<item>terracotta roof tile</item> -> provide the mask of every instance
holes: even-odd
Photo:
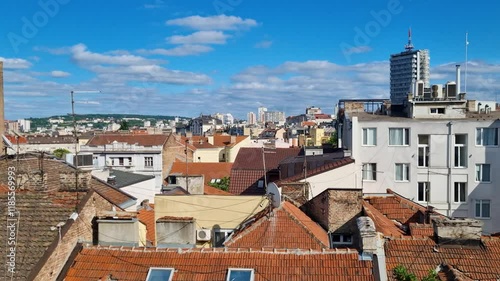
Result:
[[[386,217],[382,213],[369,203],[365,199],[363,202],[363,208],[366,215],[370,217],[373,221],[375,225],[377,231],[382,233],[387,236],[399,237],[406,234],[403,230],[396,226],[394,222]]]
[[[249,136],[235,136],[227,135],[215,134],[213,137],[213,145],[219,147],[229,146],[233,146],[239,143],[247,138],[249,138]],[[232,140],[234,137],[234,142],[232,142]]]
[[[260,195],[265,194],[265,189],[263,185],[259,188],[259,180],[264,180],[264,171],[254,170],[233,170],[231,171],[229,192],[233,194],[240,195]]]
[[[311,177],[325,172],[330,171],[335,169],[355,162],[355,160],[349,157],[345,157],[334,162],[331,162],[311,170],[307,170],[307,177]],[[278,185],[285,183],[298,181],[304,179],[304,175],[305,174],[301,173],[284,179],[279,180],[281,181],[274,182]]]
[[[497,280],[500,275],[500,238],[494,237],[483,237],[482,242],[484,246],[472,247],[463,246],[451,247],[436,244],[434,240],[429,238],[419,239],[387,239],[385,248],[387,271],[390,280],[395,280],[392,276],[392,270],[399,264],[403,265],[419,279],[426,275],[430,269],[434,269],[439,265],[443,264],[457,270],[467,277],[476,280]]]
[[[312,251],[263,250],[221,249],[171,249],[119,248],[115,247],[103,248],[92,247],[82,249],[71,264],[66,276],[62,276],[67,281],[94,281],[109,274],[121,281],[138,280],[145,280],[150,267],[156,267],[175,268],[173,280],[226,280],[229,268],[254,268],[255,281],[272,280],[319,280],[357,280],[362,281],[375,280],[372,273],[373,267],[372,261],[359,261],[357,251]]]
[[[149,204],[150,208],[143,208],[138,211],[138,216],[137,214],[138,219],[146,225],[146,229],[147,231],[146,236],[146,240],[153,246],[155,246],[156,236],[156,225],[154,215],[154,204]]]
[[[166,142],[170,136],[170,135],[159,134],[145,135],[121,134],[99,134],[101,135],[96,135],[90,139],[86,145],[89,146],[100,146],[113,143],[115,141],[119,142],[123,142],[131,145],[136,144],[147,147],[154,146],[163,146]]]
[[[213,179],[221,179],[224,177],[229,177],[231,173],[232,163],[228,163],[224,162],[217,163],[189,162],[187,165],[187,170],[190,175],[203,175],[204,177],[205,184],[207,184]],[[186,163],[174,162],[170,171],[170,174],[175,174],[186,175]]]
[[[226,191],[224,191],[220,189],[207,185],[205,185],[204,188],[204,194],[207,195],[234,195]]]
[[[313,249],[317,250],[325,248],[329,248],[329,241],[327,232],[292,203],[285,201],[280,207],[273,210],[272,214],[268,214],[268,210],[264,210],[260,214],[256,215],[256,221],[246,228],[235,234],[231,240],[225,243],[225,246],[233,248],[266,248],[307,249]]]

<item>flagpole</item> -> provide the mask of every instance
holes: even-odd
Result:
[[[465,45],[465,69],[464,86],[464,92],[467,93],[467,77],[468,59],[467,54],[468,50],[468,46],[469,42],[468,41],[468,32],[466,32]]]

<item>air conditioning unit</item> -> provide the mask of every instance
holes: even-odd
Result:
[[[196,233],[197,241],[209,241],[211,238],[211,230],[209,229],[198,229]]]

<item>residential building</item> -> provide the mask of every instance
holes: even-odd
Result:
[[[155,177],[155,184],[156,192],[159,192],[164,179],[176,157],[175,151],[184,149],[183,145],[178,145],[173,134],[163,135],[106,134],[102,134],[93,136],[86,145],[81,146],[81,154],[93,154],[93,168],[98,169],[110,168],[114,170],[120,170],[147,175],[151,175]]]
[[[269,201],[266,196],[238,196],[216,195],[191,195],[157,195],[155,199],[155,210],[156,232],[157,246],[163,245],[166,247],[221,247],[223,242],[242,224],[251,217],[268,207]]]
[[[249,125],[253,125],[257,123],[257,118],[254,112],[249,112],[247,115],[247,124]]]
[[[191,120],[190,126],[190,130],[194,136],[202,136],[206,134],[214,134],[217,130],[221,129],[223,124],[221,119],[218,119],[213,117],[209,115],[202,115],[199,117],[195,118]]]
[[[366,193],[382,192],[388,187],[404,196],[426,205],[432,205],[438,211],[455,218],[476,218],[484,222],[484,233],[500,232],[500,192],[498,188],[499,179],[496,172],[500,166],[499,132],[500,124],[500,113],[491,107],[485,109],[485,102],[455,98],[432,99],[416,100],[410,95],[407,102],[408,106],[405,118],[381,114],[347,110],[351,108],[363,107],[362,103],[356,106],[345,103],[341,112],[342,119],[339,123],[341,146],[351,151],[357,167],[357,186],[361,186]]]
[[[5,120],[5,128],[7,132],[11,132],[18,133],[20,132],[19,123],[17,121]]]
[[[284,125],[285,121],[286,121],[285,114],[284,112],[276,111],[266,111],[264,114],[264,121],[266,122],[270,122],[275,124]]]
[[[265,122],[265,111],[266,113],[268,109],[266,107],[260,106],[258,109],[257,118],[257,122],[261,124],[264,124]]]
[[[250,137],[246,135],[242,135],[212,134],[213,135],[201,136],[194,136],[187,138],[182,138],[181,142],[187,142],[193,150],[193,158],[192,162],[214,163],[215,162],[234,162],[240,148],[246,146],[251,142]]]
[[[213,189],[209,184],[220,183],[223,178],[229,178],[231,170],[232,163],[219,162],[213,163],[192,162],[190,163],[174,162],[174,163],[167,178],[167,189],[170,186],[179,186],[181,187],[191,194],[203,194],[214,193]]]
[[[6,153],[11,154],[21,153],[22,154],[32,152],[42,152],[46,153],[51,154],[57,149],[65,149],[71,152],[69,153],[74,153],[78,146],[75,142],[75,138],[71,136],[55,136],[55,137],[43,135],[33,135],[24,137],[20,137],[9,135],[5,136],[8,138],[12,145],[12,149],[8,149]]]
[[[416,94],[419,89],[417,89],[417,82],[422,81],[422,87],[421,91],[423,92],[425,88],[430,88],[430,61],[429,50],[414,50],[411,40],[411,29],[408,35],[408,43],[405,47],[405,51],[396,54],[392,54],[390,58],[390,97],[393,105],[402,105],[406,100],[408,93],[412,93]]]
[[[311,107],[307,107],[306,110],[305,114],[311,116],[318,114],[322,114],[322,112],[321,108],[313,106],[309,106]]]
[[[0,275],[13,280],[56,280],[59,274],[64,271],[64,263],[71,254],[76,244],[83,241],[92,243],[94,227],[93,220],[100,211],[123,210],[135,204],[136,199],[91,176],[90,172],[78,171],[73,167],[57,159],[41,154],[22,154],[17,157],[2,157],[0,164],[0,202],[4,207],[0,208],[0,215],[6,219],[2,219],[2,239],[6,242],[0,244],[0,249],[8,258],[0,269]],[[12,189],[14,180],[16,190]],[[9,236],[11,241],[16,241],[8,244]],[[15,204],[11,203],[15,197]]]

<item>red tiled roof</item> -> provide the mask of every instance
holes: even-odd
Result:
[[[417,223],[422,223],[424,218],[427,211],[427,208],[421,205],[403,197],[389,189],[386,191],[391,195],[387,196],[369,196],[364,198],[379,211],[390,219],[395,220],[402,224]],[[440,214],[430,211],[436,215],[440,215]]]
[[[207,185],[205,185],[204,188],[204,194],[207,195],[234,195],[226,191],[224,191],[220,189]]]
[[[204,177],[205,184],[207,184],[213,179],[221,179],[225,177],[229,177],[231,173],[232,163],[221,162],[217,163],[189,162],[187,165],[187,172],[191,175],[203,175]],[[186,175],[186,163],[178,162],[174,162],[170,171],[170,174],[175,174]]]
[[[100,134],[93,137],[88,141],[87,146],[99,146],[113,143],[115,141],[130,144],[130,145],[135,144],[146,147],[151,146],[163,146],[171,135],[158,134],[144,135],[122,134]]]
[[[240,149],[233,165],[233,169],[256,170],[264,170],[264,165],[263,159],[264,157],[265,161],[266,170],[278,169],[280,162],[287,158],[297,156],[301,153],[301,148],[279,148],[266,150],[263,158],[263,154],[262,148],[250,148],[246,147]]]
[[[329,241],[327,232],[292,203],[285,201],[280,207],[273,210],[272,214],[268,214],[268,210],[263,211],[256,216],[260,217],[251,225],[240,232],[235,234],[231,240],[225,243],[225,247],[238,248],[274,248],[297,249],[310,249],[319,250],[325,248],[329,248]]]
[[[236,158],[231,171],[231,176],[229,192],[233,194],[258,195],[264,194],[265,190],[258,187],[258,181],[263,180],[264,172],[263,152],[262,148],[241,148]],[[279,148],[271,150],[266,150],[265,157],[265,161],[266,171],[277,170],[280,162],[287,158],[296,156],[300,154],[302,148]],[[269,182],[276,180],[268,175],[267,181]]]
[[[16,143],[22,144],[26,144],[27,142],[27,138],[23,136],[20,136],[19,138],[16,136],[9,135],[5,135],[6,138],[14,145],[18,144]]]
[[[150,204],[148,205],[152,208],[149,209],[143,208],[138,211],[138,216],[137,214],[138,219],[146,225],[146,240],[151,243],[151,245],[155,246],[156,236],[156,225],[154,217],[154,204]]]
[[[426,224],[410,223],[409,226],[410,231],[410,235],[413,237],[432,237],[434,234],[434,229],[432,225],[430,224]]]
[[[373,221],[375,225],[377,231],[382,233],[387,236],[399,237],[406,234],[403,230],[396,226],[394,222],[385,216],[378,210],[372,205],[365,200],[363,202],[363,208],[366,215],[370,217]]]
[[[331,115],[327,114],[314,114],[315,119],[331,119],[332,117]]]
[[[61,277],[68,281],[95,281],[109,274],[120,281],[145,280],[150,267],[175,268],[172,281],[183,280],[226,280],[229,268],[249,268],[254,269],[255,281],[274,280],[356,280],[363,281],[374,280],[372,261],[359,261],[358,251],[346,250],[305,251],[267,250],[249,250],[220,248],[210,249],[177,249],[135,248],[112,247],[106,248],[92,247],[82,249],[73,261],[69,261],[70,267],[66,275]]]
[[[214,137],[213,141],[213,145],[218,147],[229,146],[233,146],[244,140],[250,136],[235,136],[227,135],[215,134]],[[233,137],[235,138],[235,142],[233,143],[231,142],[232,138]]]
[[[349,157],[346,157],[341,159],[334,162],[331,162],[311,170],[308,170],[307,175],[308,178],[325,172],[330,171],[335,169],[355,162],[355,160]],[[284,183],[299,181],[305,178],[303,173],[298,174],[281,180],[277,182],[274,182],[278,185]]]
[[[388,276],[390,280],[395,280],[392,276],[393,269],[400,264],[406,267],[408,271],[414,273],[419,280],[427,274],[429,270],[434,269],[439,265],[443,264],[459,271],[465,276],[474,280],[498,280],[500,273],[500,238],[494,237],[483,237],[482,242],[484,246],[472,247],[449,247],[444,245],[440,246],[433,240],[429,238],[419,239],[392,239],[386,240],[386,244],[385,251]]]

